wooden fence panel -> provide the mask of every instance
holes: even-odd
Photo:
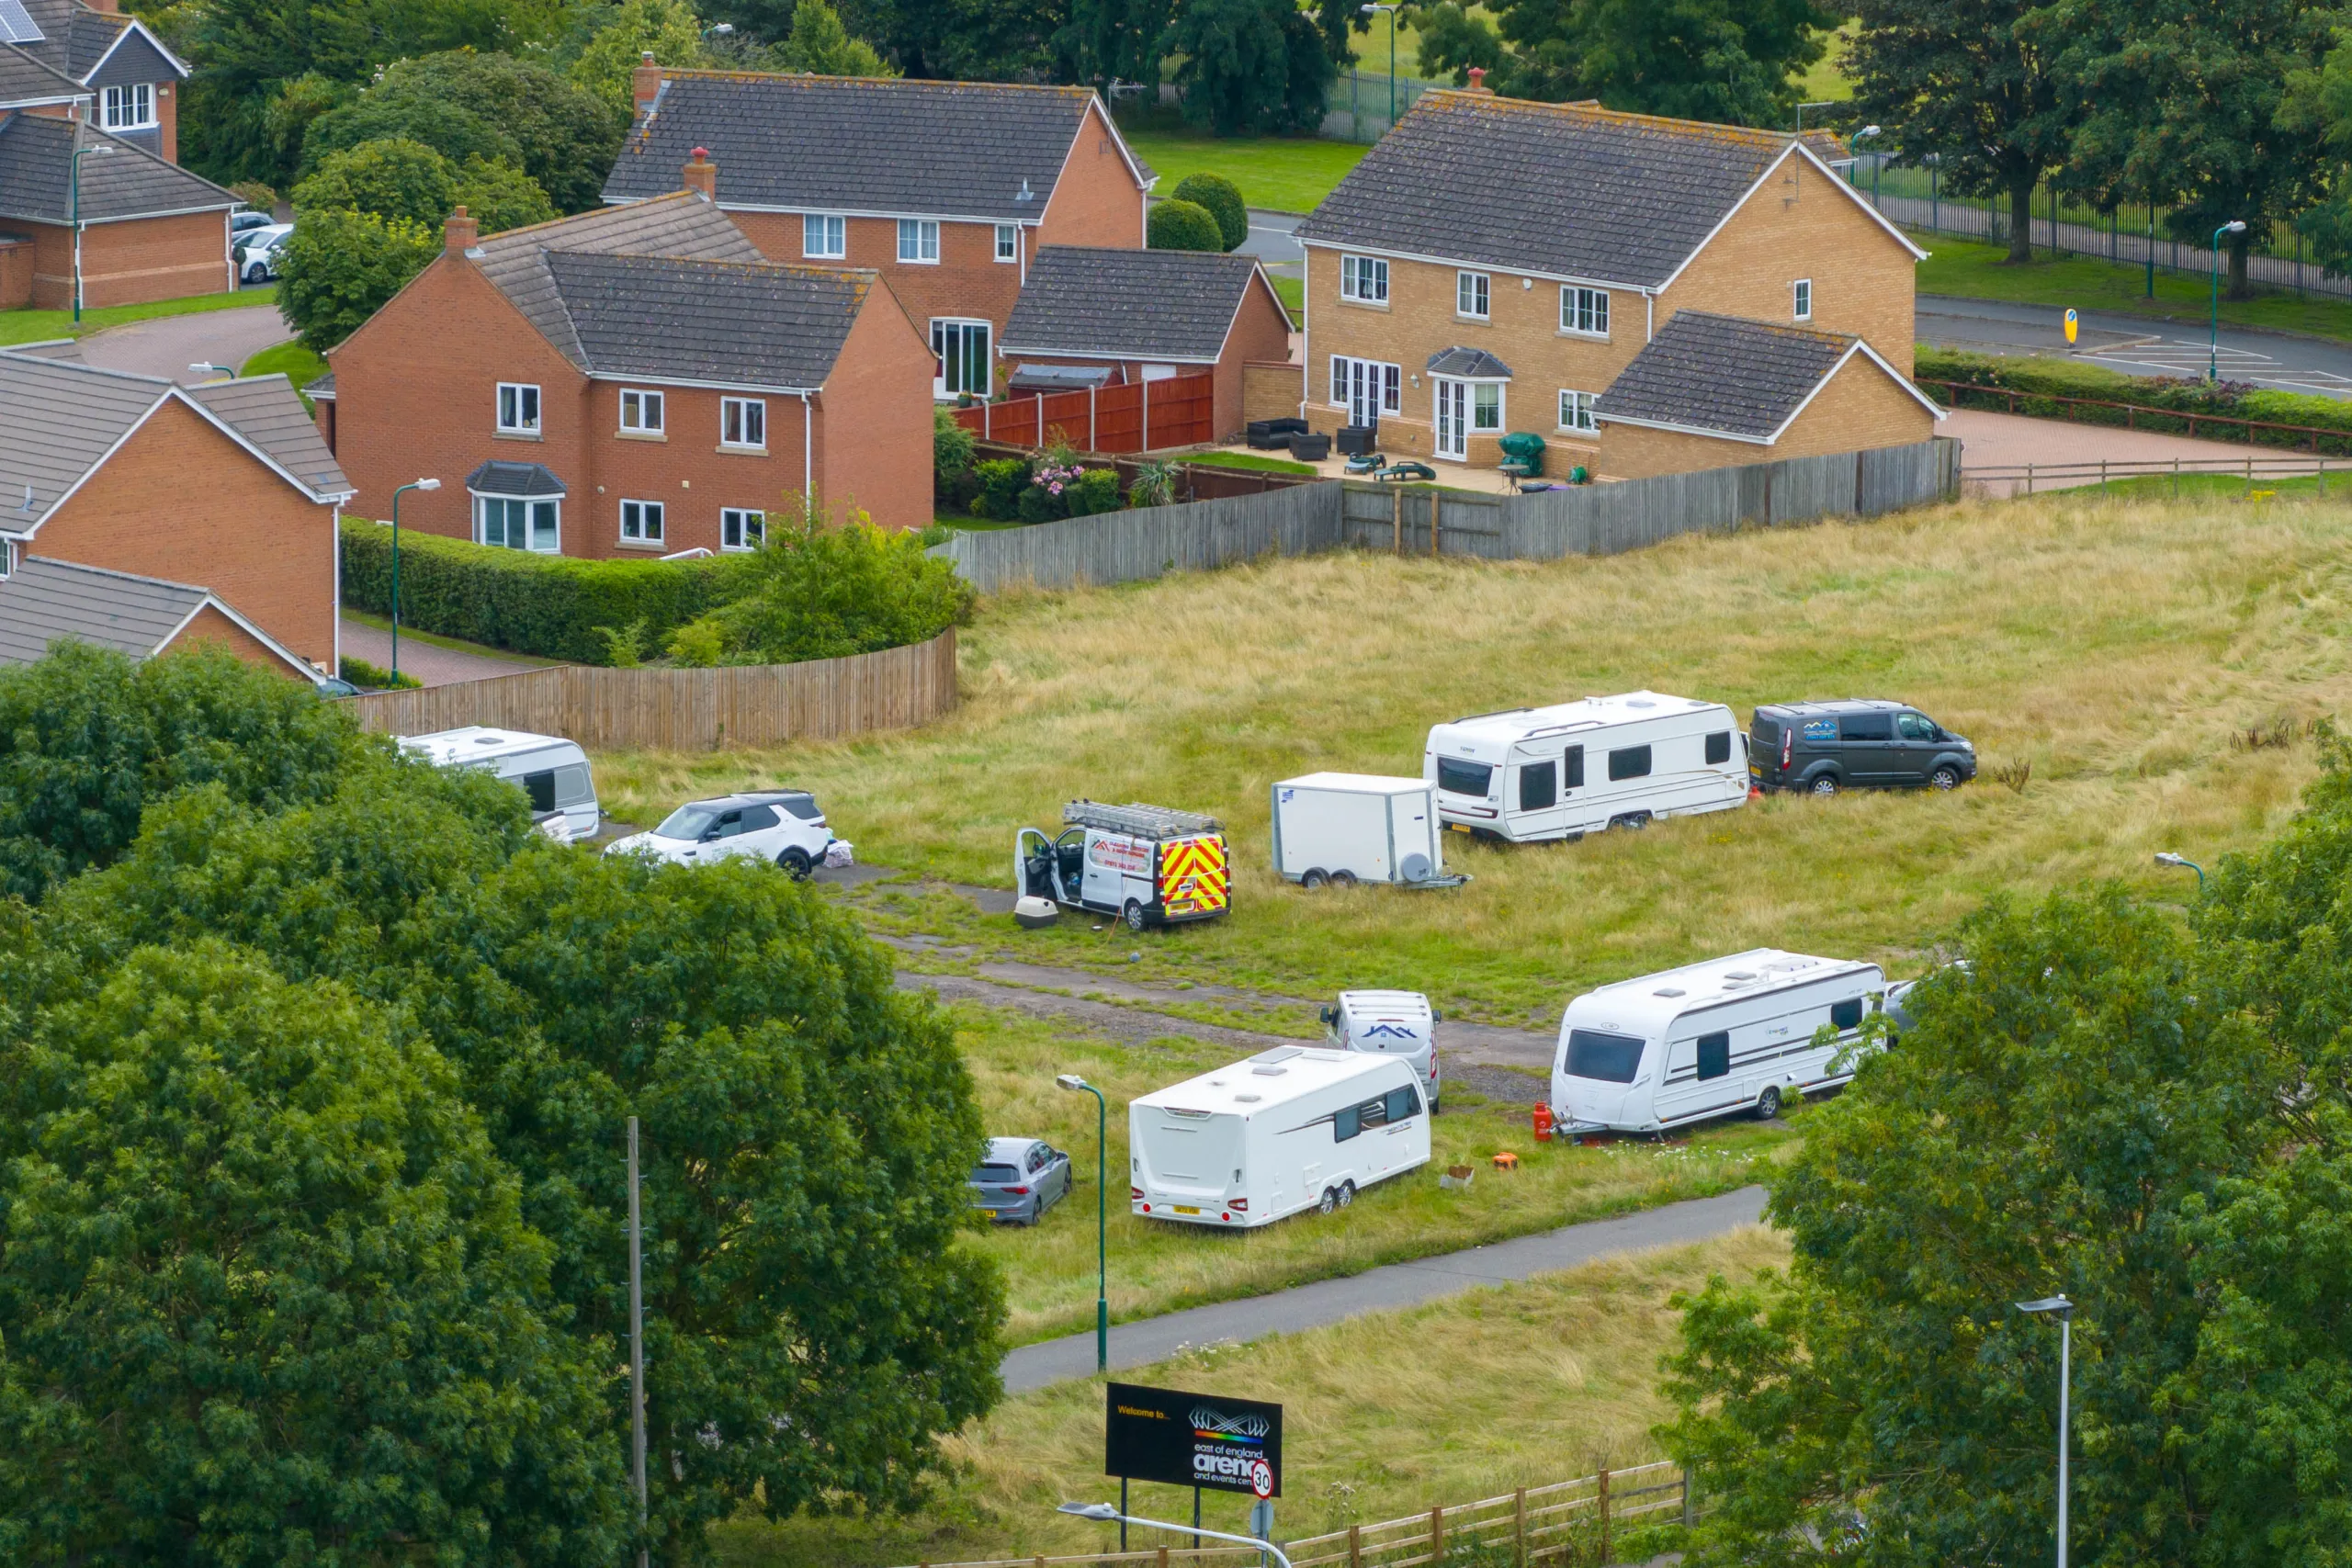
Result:
[[[863,655],[791,664],[692,670],[559,666],[483,680],[345,699],[364,730],[418,735],[474,725],[561,735],[592,749],[712,750],[837,739],[921,725],[952,711],[956,704],[956,634],[952,628],[926,643]]]
[[[1316,484],[1186,505],[1131,510],[1012,529],[962,533],[932,549],[984,592],[1021,584],[1050,589],[1137,581],[1172,570],[1205,570],[1270,555],[1295,556],[1330,550],[1339,545],[1337,485]]]
[[[1084,453],[1124,454],[1202,445],[1214,441],[1215,374],[1205,372],[1153,381],[1117,384],[1089,391],[1013,395],[998,402],[958,409],[954,416],[961,426],[985,440],[1026,449],[1038,449],[1057,436]]]

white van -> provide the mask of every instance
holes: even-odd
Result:
[[[1876,964],[1760,949],[1600,987],[1572,999],[1564,1015],[1552,1087],[1552,1111],[1563,1131],[1651,1132],[1747,1110],[1762,1120],[1779,1114],[1785,1089],[1814,1090],[1844,1083],[1853,1076],[1848,1055],[1867,1012],[1879,1008],[1886,984]],[[1814,1037],[1824,1023],[1837,1031],[1836,1043],[1816,1045]]]
[[[1340,993],[1335,1004],[1323,1007],[1318,1015],[1334,1049],[1384,1054],[1403,1058],[1412,1064],[1432,1116],[1438,1113],[1442,1096],[1441,1069],[1434,1041],[1434,1026],[1442,1018],[1422,993],[1396,990],[1354,990]]]
[[[1725,705],[1644,691],[1476,716],[1436,726],[1429,732],[1423,774],[1435,788],[1440,815],[1449,828],[1512,841],[1573,840],[1603,829],[1645,826],[1651,818],[1734,808],[1749,797],[1746,737]]]
[[[588,759],[580,745],[563,738],[478,727],[401,738],[398,744],[441,768],[478,767],[515,784],[527,795],[534,821],[551,838],[565,843],[593,839],[600,829],[601,817]]]
[[[1411,1065],[1399,1057],[1306,1047],[1279,1047],[1131,1101],[1131,1212],[1150,1218],[1234,1229],[1260,1226],[1311,1207],[1326,1213],[1350,1205],[1360,1190],[1427,1163],[1430,1156],[1430,1118]]]

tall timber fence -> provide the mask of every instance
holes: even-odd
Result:
[[[1173,570],[1211,569],[1271,556],[1301,556],[1351,547],[1412,555],[1473,556],[1491,559],[1547,559],[1622,553],[1689,533],[1790,525],[1834,515],[1870,516],[1959,495],[1960,444],[1941,436],[1923,443],[1510,496],[1334,479],[1254,495],[1102,514],[1019,528],[960,534],[932,549],[984,593],[1023,584],[1047,589],[1138,581]]]

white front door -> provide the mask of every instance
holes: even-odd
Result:
[[[1440,378],[1435,379],[1435,455],[1442,458],[1465,459],[1468,412],[1467,384],[1462,381]]]

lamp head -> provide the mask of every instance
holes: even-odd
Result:
[[[722,37],[731,36],[736,31],[732,23],[721,22],[713,26],[709,30],[712,36]]]
[[[1056,1082],[1060,1089],[1074,1091],[1086,1091],[1091,1088],[1080,1076],[1070,1074],[1064,1074],[1057,1076]]]
[[[436,491],[441,487],[441,481],[436,478],[424,478],[416,481],[416,488],[425,491]]]
[[[2181,867],[2188,863],[2180,854],[2170,852],[2158,852],[2153,859],[2157,865],[2170,867]]]
[[[2070,1318],[2075,1304],[2063,1295],[2059,1295],[2030,1302],[2015,1303],[2018,1310],[2031,1314],[2052,1314],[2064,1319]]]
[[[1863,128],[1856,133],[1855,141],[1882,134],[1882,127],[1876,124],[1872,124]]]
[[[1095,1503],[1064,1502],[1058,1506],[1057,1512],[1101,1522],[1114,1522],[1120,1517],[1117,1509],[1108,1503]]]

